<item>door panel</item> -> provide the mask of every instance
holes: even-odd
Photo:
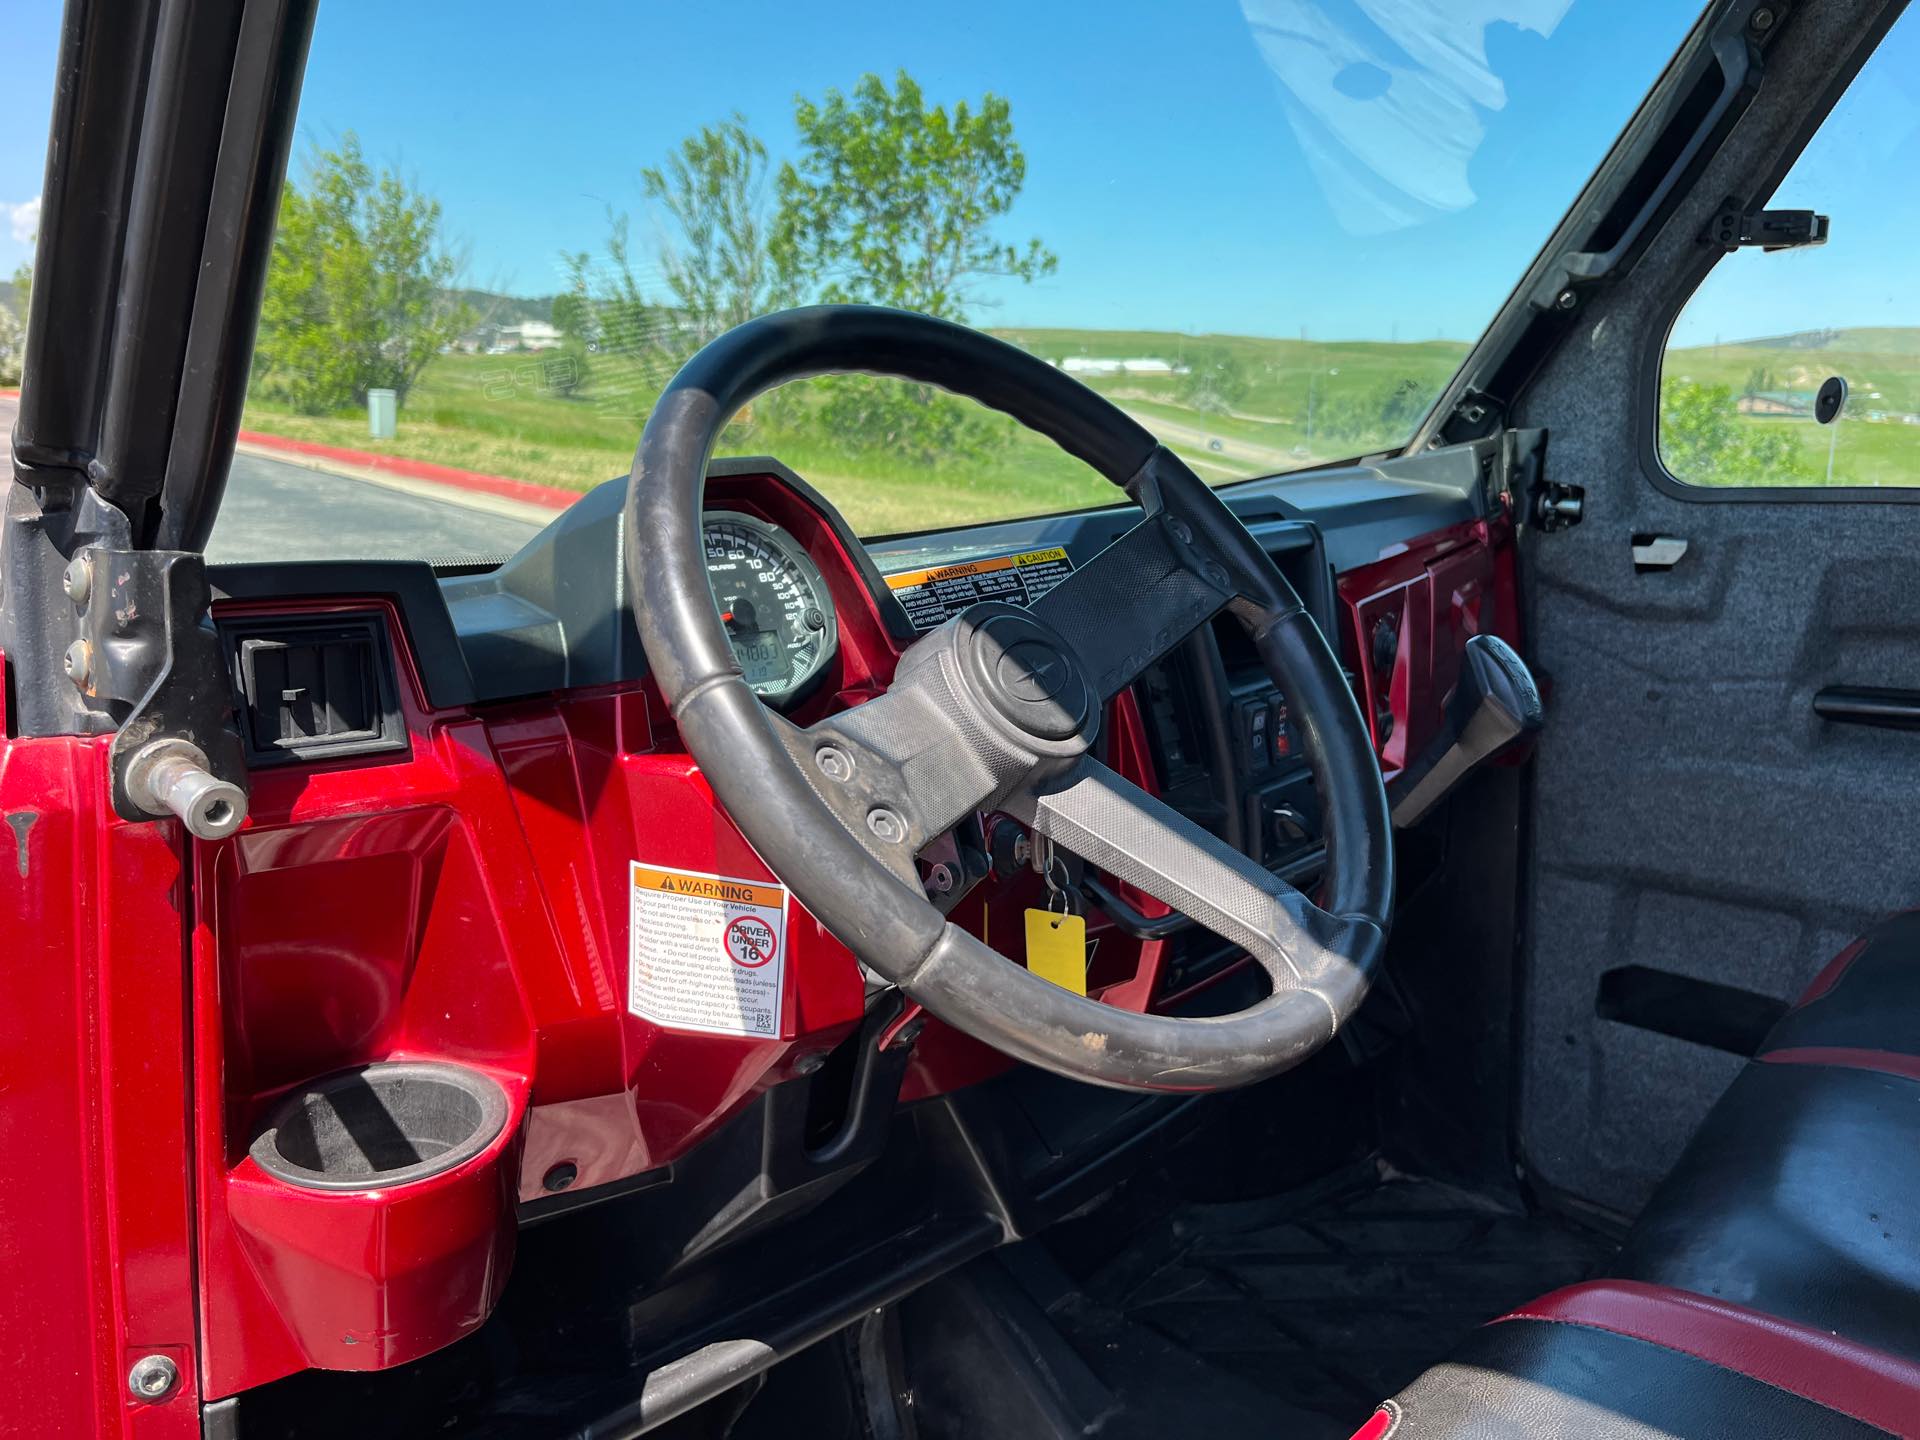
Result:
[[[1654,429],[1662,356],[1675,317],[1713,263],[1697,239],[1729,195],[1767,194],[1868,25],[1858,4],[1808,11],[1773,57],[1761,93],[1630,278],[1596,301],[1516,411],[1517,422],[1550,428],[1549,469],[1555,479],[1587,487],[1584,523],[1566,532],[1526,535],[1522,560],[1533,654],[1551,697],[1533,785],[1521,1009],[1524,1046],[1518,1131],[1526,1165],[1542,1181],[1624,1213],[1638,1208],[1742,1062],[1736,1056],[1596,1016],[1600,979],[1613,968],[1635,964],[1790,999],[1850,936],[1883,913],[1920,902],[1920,855],[1909,841],[1920,784],[1920,734],[1831,723],[1815,715],[1814,695],[1828,685],[1920,687],[1920,589],[1911,579],[1920,541],[1920,510],[1902,490],[1805,499],[1765,490],[1707,492],[1678,485],[1659,466]],[[1634,565],[1635,536],[1684,539],[1686,552],[1667,569]],[[1811,257],[1740,255],[1737,263],[1796,265]]]

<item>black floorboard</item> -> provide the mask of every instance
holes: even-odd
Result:
[[[1434,1181],[1399,1176],[1377,1163],[1280,1196],[1248,1201],[1182,1204],[1142,1227],[1123,1250],[1080,1281],[1090,1306],[1156,1333],[1200,1361],[1273,1398],[1277,1413],[1325,1416],[1328,1436],[1346,1437],[1379,1399],[1397,1391],[1477,1326],[1537,1295],[1588,1277],[1612,1254],[1611,1240],[1561,1219],[1528,1211],[1516,1197],[1490,1197]]]

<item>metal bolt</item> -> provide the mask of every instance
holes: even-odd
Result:
[[[1176,517],[1168,517],[1167,528],[1176,540],[1183,544],[1191,543],[1192,537],[1192,532],[1189,526],[1182,520]]]
[[[825,1065],[829,1055],[824,1051],[815,1051],[798,1056],[793,1062],[792,1069],[797,1076],[805,1076],[818,1073]]]
[[[569,1188],[578,1178],[578,1165],[571,1161],[563,1161],[552,1166],[545,1173],[542,1180],[543,1188],[550,1193],[559,1193]]]
[[[1203,572],[1208,581],[1218,587],[1225,588],[1230,584],[1230,577],[1225,568],[1216,562],[1209,561],[1204,565]]]
[[[143,1357],[134,1363],[128,1375],[128,1390],[135,1399],[152,1404],[163,1400],[172,1393],[179,1381],[179,1370],[174,1361],[165,1355],[155,1354]]]
[[[928,887],[938,893],[944,894],[950,892],[957,881],[951,867],[943,863],[935,863],[931,868],[928,878]]]
[[[1570,289],[1561,292],[1557,299],[1558,308],[1565,310],[1572,310],[1577,304],[1577,295]]]
[[[1750,28],[1756,32],[1765,32],[1773,26],[1776,18],[1774,11],[1766,6],[1756,10],[1750,18]]]
[[[239,786],[214,776],[207,768],[207,757],[198,747],[177,738],[163,738],[144,745],[128,761],[125,772],[126,794],[146,813],[157,816],[174,815],[184,822],[189,832],[199,839],[211,841],[224,838],[239,829],[247,813],[247,795]]]
[[[72,683],[83,688],[88,684],[91,674],[91,648],[87,641],[77,640],[70,645],[65,652],[63,664],[65,673]]]
[[[77,557],[68,563],[63,574],[63,589],[73,603],[84,606],[87,602],[91,587],[91,568],[83,558]]]
[[[816,751],[816,764],[827,778],[838,783],[845,783],[851,780],[854,769],[853,761],[847,753],[835,747],[825,746]]]
[[[900,816],[887,808],[876,808],[867,814],[868,829],[882,841],[891,844],[900,843],[906,837],[906,828]]]

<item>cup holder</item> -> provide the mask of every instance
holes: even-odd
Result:
[[[483,1151],[502,1131],[509,1109],[506,1093],[490,1078],[459,1066],[424,1062],[390,1062],[344,1071],[311,1083],[283,1099],[249,1149],[253,1159],[268,1174],[290,1185],[319,1190],[361,1190],[406,1185],[449,1170]]]

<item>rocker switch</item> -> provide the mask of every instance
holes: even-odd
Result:
[[[1246,753],[1250,769],[1260,771],[1266,769],[1269,761],[1270,709],[1263,701],[1243,708],[1243,731],[1246,743]]]

